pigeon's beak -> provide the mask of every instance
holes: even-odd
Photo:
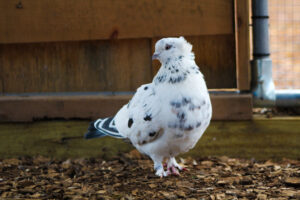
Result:
[[[159,54],[158,53],[154,53],[152,57],[152,60],[158,59],[159,58]]]

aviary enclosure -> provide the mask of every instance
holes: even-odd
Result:
[[[275,113],[253,114],[251,87],[251,33],[251,2],[247,0],[149,0],[104,0],[100,1],[84,0],[69,1],[65,0],[14,0],[8,1],[0,0],[0,194],[1,198],[72,199],[244,199],[299,198],[299,175],[300,165],[299,118],[294,116],[273,116]],[[150,160],[145,156],[140,154],[128,143],[110,138],[88,141],[82,139],[90,120],[113,115],[131,98],[137,88],[142,84],[151,82],[160,65],[157,61],[151,61],[154,45],[158,39],[172,36],[183,36],[193,45],[196,61],[205,77],[213,107],[213,120],[210,126],[195,148],[189,152],[178,157],[180,163],[190,169],[178,177],[172,176],[161,179],[154,176]]]

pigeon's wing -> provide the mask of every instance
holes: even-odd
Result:
[[[129,138],[133,144],[138,144],[140,145],[148,143],[158,138],[162,133],[161,123],[159,119],[160,107],[159,100],[155,93],[155,88],[152,83],[143,85],[138,89],[136,93],[128,104],[123,106],[121,110],[120,110],[115,117],[115,123],[117,128],[121,134],[125,137]]]
[[[184,133],[188,132],[203,126],[207,127],[211,117],[211,111],[210,102],[208,98],[201,97],[190,97],[182,96],[172,100],[170,104],[171,104],[170,108],[171,110],[168,125],[169,128],[173,130],[172,132],[179,136],[183,136]]]

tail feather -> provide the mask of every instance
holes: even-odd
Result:
[[[87,139],[100,138],[105,136],[109,136],[117,138],[124,138],[115,127],[114,119],[113,117],[109,117],[111,118],[99,119],[90,123],[90,126],[88,127],[88,131],[85,135],[84,138]]]
[[[91,122],[88,128],[88,132],[86,133],[85,133],[84,137],[85,139],[89,139],[98,138],[106,136],[106,135],[99,131],[95,128],[94,123],[97,121],[92,121],[94,122]]]
[[[96,131],[97,130],[94,125],[94,123],[97,121],[93,121],[91,122],[90,123],[88,129],[88,131]]]

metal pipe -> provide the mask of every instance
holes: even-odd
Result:
[[[300,90],[296,90],[292,89],[294,90],[276,90],[276,107],[300,107]]]
[[[252,88],[253,100],[254,106],[261,107],[271,107],[275,106],[275,98],[276,100],[275,92],[275,88],[274,83],[272,79],[272,60],[270,59],[269,38],[269,32],[268,25],[269,27],[268,4],[268,0],[252,0],[252,10],[253,32],[253,55],[254,59],[251,63],[252,65],[251,69],[252,73]]]
[[[268,4],[268,0],[253,0],[252,3],[252,10],[253,40],[253,54],[254,58],[256,58],[269,57],[270,53],[269,44],[269,31],[268,27],[269,25]]]
[[[256,59],[252,61],[252,87],[253,103],[254,107],[274,107],[276,98],[275,91],[275,87],[274,83],[272,79],[272,62],[270,58],[259,58],[261,59]]]

